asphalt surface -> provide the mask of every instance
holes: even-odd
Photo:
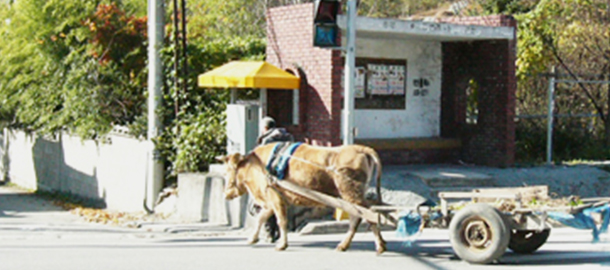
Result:
[[[610,197],[610,173],[593,166],[549,166],[505,169],[470,166],[442,165],[414,165],[412,166],[386,166],[383,171],[382,186],[382,194],[384,202],[397,205],[413,206],[427,201],[433,204],[438,202],[437,195],[439,191],[467,191],[475,188],[496,187],[513,187],[537,185],[548,185],[551,196],[559,197],[574,195],[582,197]],[[110,230],[129,229],[124,226],[110,226],[102,224],[92,224],[81,217],[59,206],[28,191],[0,182],[0,228],[23,226],[34,230],[43,228],[57,230],[83,229]],[[213,233],[239,233],[239,230],[220,225],[201,223],[182,223],[179,218],[171,218],[173,205],[164,206],[170,217],[166,219],[143,219],[132,222],[131,228],[148,231],[177,233],[197,231]],[[329,232],[341,231],[345,224],[328,222],[318,225],[327,227]]]
[[[120,227],[114,227],[88,222],[80,216],[56,204],[52,201],[39,196],[30,191],[25,190],[17,187],[5,185],[0,185],[0,231],[17,231],[40,232],[48,231],[63,232],[94,232],[117,231],[124,231],[127,229]]]
[[[389,241],[389,251],[381,256],[375,256],[371,233],[358,233],[351,250],[344,253],[333,252],[334,247],[343,236],[345,223],[338,222],[322,225],[331,228],[322,235],[309,235],[289,234],[289,249],[281,254],[273,250],[273,245],[264,241],[254,246],[246,246],[247,231],[207,223],[182,223],[172,219],[140,220],[137,227],[129,227],[87,222],[84,218],[28,191],[13,186],[0,184],[0,268],[15,269],[166,269],[170,267],[185,269],[199,269],[203,266],[224,269],[241,269],[255,265],[265,268],[275,268],[280,264],[296,269],[333,269],[364,268],[403,269],[407,265],[413,269],[524,269],[571,269],[579,267],[590,269],[607,268],[610,264],[610,239],[605,233],[599,243],[592,243],[591,232],[566,228],[553,229],[549,242],[533,255],[516,254],[509,251],[497,262],[490,266],[470,265],[456,257],[448,240],[448,230],[427,229],[415,237],[415,242],[405,242],[390,231],[384,232],[384,238]],[[390,166],[384,169],[383,200],[400,204],[417,203],[423,200],[436,201],[437,191],[457,191],[485,187],[501,187],[546,184],[553,196],[577,195],[584,197],[608,196],[609,173],[590,166],[565,166],[503,169],[461,166],[432,167],[428,166],[394,167]],[[231,260],[239,255],[239,261]],[[264,260],[271,256],[275,260]]]

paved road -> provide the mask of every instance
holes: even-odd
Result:
[[[283,252],[276,252],[271,244],[263,243],[252,246],[245,245],[246,235],[238,231],[214,230],[202,231],[200,226],[196,231],[173,229],[182,233],[168,233],[163,231],[164,225],[146,226],[142,229],[130,229],[87,223],[66,211],[26,192],[16,191],[0,185],[0,269],[59,269],[63,270],[128,269],[145,269],[149,270],[166,269],[286,269],[297,270],[330,269],[469,269],[567,269],[584,268],[589,269],[608,268],[610,264],[610,236],[602,234],[601,243],[591,244],[591,232],[571,229],[553,229],[548,242],[534,255],[519,255],[508,252],[495,264],[482,266],[471,265],[456,258],[449,243],[446,230],[426,229],[412,246],[408,247],[402,240],[395,237],[393,232],[383,232],[388,243],[388,251],[379,257],[375,255],[371,233],[357,233],[352,247],[348,252],[340,253],[333,250],[343,235],[323,235],[301,236],[294,234],[289,235],[289,249]]]
[[[481,266],[468,264],[455,257],[447,239],[447,230],[427,229],[410,248],[393,236],[393,232],[383,232],[389,243],[389,251],[380,256],[375,256],[371,233],[358,233],[352,247],[348,252],[341,253],[333,250],[343,235],[317,235],[309,236],[289,235],[289,249],[283,252],[276,252],[271,244],[265,243],[249,246],[245,244],[246,236],[240,233],[219,234],[201,232],[173,234],[149,232],[138,230],[95,230],[67,231],[48,229],[6,228],[0,230],[0,269],[89,269],[145,269],[149,270],[164,269],[286,269],[296,270],[327,269],[478,269],[571,269],[583,267],[589,269],[606,268],[610,266],[610,237],[604,235],[600,243],[592,244],[590,232],[568,229],[554,229],[548,242],[534,255],[519,255],[508,252],[496,264]]]

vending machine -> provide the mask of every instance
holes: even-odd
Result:
[[[245,154],[256,147],[256,140],[259,134],[259,105],[253,104],[228,104],[226,113],[227,113],[226,129],[227,133],[227,154],[240,153]]]

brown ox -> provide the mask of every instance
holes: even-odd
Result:
[[[371,178],[376,178],[378,192],[381,172],[381,166],[377,153],[369,147],[358,145],[354,145],[335,147],[320,147],[303,144],[296,149],[291,158],[285,179],[279,181],[289,181],[300,186],[321,192],[335,197],[339,197],[348,202],[365,207],[370,206],[364,197]],[[276,143],[271,143],[256,148],[247,155],[235,154],[218,158],[226,163],[225,190],[225,196],[228,201],[248,192],[258,205],[263,207],[258,216],[258,223],[248,243],[253,244],[258,242],[259,232],[263,224],[272,214],[276,215],[280,233],[280,237],[276,246],[276,250],[283,250],[287,248],[287,204],[315,207],[325,206],[312,200],[281,188],[269,180],[265,162],[268,160]],[[347,235],[338,245],[336,250],[343,251],[348,249],[358,226],[363,220],[359,217],[350,217],[350,225]],[[379,255],[387,249],[385,243],[376,224],[369,224],[375,236],[376,251]]]

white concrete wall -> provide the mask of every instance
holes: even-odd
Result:
[[[6,181],[8,177],[7,175],[8,173],[8,157],[5,153],[7,148],[8,138],[5,134],[4,130],[0,130],[0,181]]]
[[[106,143],[97,143],[91,140],[83,141],[79,138],[67,135],[63,135],[58,138],[47,139],[28,135],[20,131],[10,131],[5,134],[8,138],[8,144],[5,150],[7,160],[8,176],[11,182],[29,189],[70,193],[95,201],[104,202],[108,209],[123,211],[142,211],[145,194],[145,180],[147,153],[146,142],[131,138],[125,135],[110,134]]]
[[[356,138],[368,139],[373,138],[398,138],[421,137],[435,137],[440,135],[440,107],[442,60],[441,43],[434,41],[423,42],[400,39],[376,39],[358,38],[356,42],[356,58],[407,59],[406,96],[406,110],[387,110],[355,109],[355,126],[357,130]],[[426,78],[431,84],[425,88],[429,93],[425,96],[415,96],[413,80],[418,78]]]

